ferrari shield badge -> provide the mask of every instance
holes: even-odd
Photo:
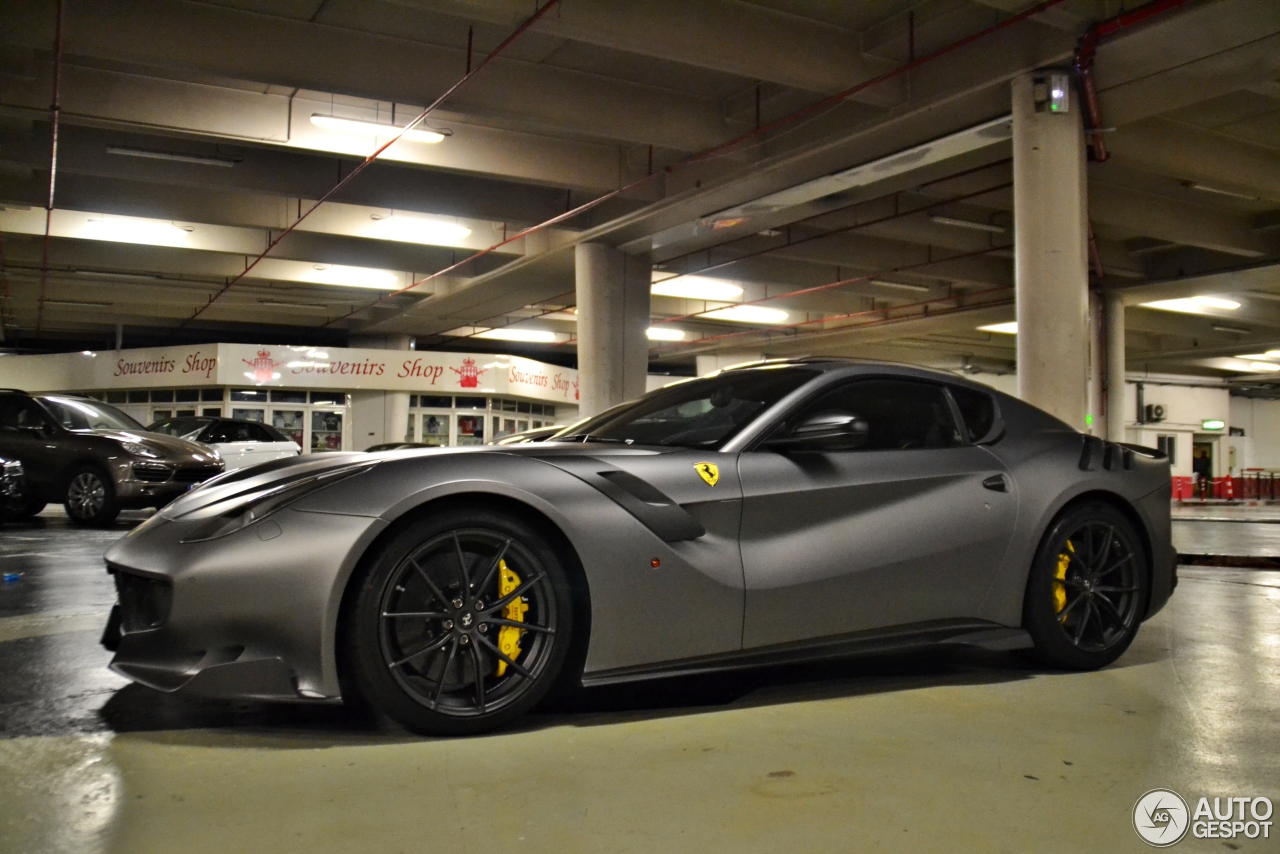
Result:
[[[719,476],[718,466],[712,463],[705,462],[695,463],[694,467],[698,474],[708,485],[713,487],[717,484]]]

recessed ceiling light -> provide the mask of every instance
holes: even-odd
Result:
[[[1204,314],[1214,310],[1227,311],[1234,311],[1240,307],[1240,303],[1233,300],[1211,296],[1195,296],[1193,297],[1163,300],[1141,303],[1142,307],[1182,313]]]
[[[654,326],[647,329],[647,337],[649,340],[664,341],[679,341],[684,339],[685,335],[684,331],[680,329],[668,326]]]
[[[529,343],[555,343],[558,339],[557,333],[547,330],[522,329],[514,328],[496,328],[477,333],[473,337],[487,339]]]
[[[385,290],[396,290],[400,283],[400,275],[394,271],[350,266],[317,264],[307,271],[298,276],[298,280],[314,284]]]
[[[1011,321],[999,323],[989,324],[977,327],[978,331],[1010,335],[1016,335],[1018,326],[1016,321]]]
[[[393,125],[317,114],[312,114],[311,123],[320,128],[346,133],[385,138],[389,139],[401,132],[402,128]],[[445,134],[439,132],[415,128],[404,133],[401,139],[414,142],[434,144],[444,140]]]
[[[701,318],[753,324],[780,324],[785,322],[789,316],[786,311],[755,305],[736,305],[700,314]]]
[[[938,215],[934,215],[929,218],[934,223],[956,227],[965,228],[993,233],[1004,233],[1008,231],[1007,227],[991,223],[986,223]]]
[[[651,286],[651,295],[710,301],[731,301],[740,297],[743,292],[742,288],[730,282],[713,278],[697,276],[679,276],[662,281]]]

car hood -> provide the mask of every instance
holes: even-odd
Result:
[[[142,445],[158,455],[166,462],[191,462],[210,465],[220,460],[208,447],[187,440],[158,433],[142,431],[93,430],[91,431],[76,431],[77,435],[91,435],[123,443],[132,443]]]

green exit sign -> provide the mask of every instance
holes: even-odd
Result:
[[[1226,425],[1225,421],[1217,419],[1211,419],[1207,420],[1203,420],[1201,425],[1203,430],[1208,431],[1220,431],[1225,429]]]

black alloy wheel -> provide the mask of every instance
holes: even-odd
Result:
[[[394,535],[369,567],[345,622],[344,661],[348,685],[373,706],[412,731],[436,735],[462,735],[482,732],[502,725],[529,710],[546,695],[559,675],[572,638],[573,607],[562,559],[549,544],[521,519],[489,511],[443,513]]]
[[[114,484],[111,479],[95,466],[85,466],[74,471],[69,479],[64,506],[69,518],[76,524],[100,526],[109,524],[118,516],[119,511],[115,498]]]
[[[1133,525],[1112,506],[1100,503],[1089,503],[1069,509],[1054,521],[1039,548],[1030,576],[1024,606],[1024,624],[1034,640],[1036,656],[1051,666],[1079,670],[1097,669],[1114,661],[1126,650],[1136,634],[1145,608],[1149,575],[1145,552]]]

